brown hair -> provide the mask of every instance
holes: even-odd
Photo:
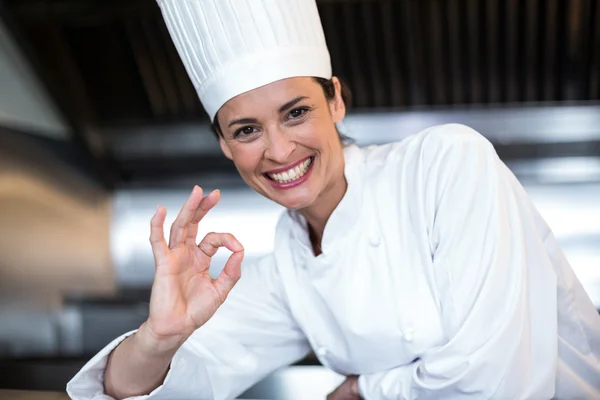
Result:
[[[335,86],[332,80],[318,77],[312,78],[322,87],[325,97],[328,101],[332,101],[335,97]],[[351,92],[347,85],[340,80],[342,98],[347,108],[351,105],[352,95],[351,97]],[[211,124],[211,128],[217,139],[223,135],[218,122],[218,111],[214,119]],[[339,138],[343,144],[349,144],[353,143],[353,139],[338,131]]]

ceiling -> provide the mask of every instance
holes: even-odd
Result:
[[[318,5],[331,55],[334,72],[349,85],[353,93],[353,114],[394,113],[417,110],[486,109],[520,105],[530,106],[589,104],[597,105],[600,98],[600,23],[600,0],[319,0]],[[218,153],[207,125],[207,118],[170,40],[154,0],[6,0],[1,5],[2,17],[74,131],[83,149],[91,156],[98,158],[98,168],[110,168],[113,183],[150,179],[161,170],[174,175],[218,165],[231,169]],[[197,132],[198,152],[182,156],[174,151],[154,154],[137,151],[151,135],[158,143],[170,143],[170,138],[181,132]],[[212,164],[213,158],[222,160],[219,164]]]
[[[69,129],[66,125],[57,111],[54,104],[20,52],[18,48],[0,20],[0,125],[4,125],[57,139],[66,139],[69,134]]]

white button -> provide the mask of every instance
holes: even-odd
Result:
[[[370,244],[375,247],[379,246],[381,242],[379,235],[372,235],[370,239]]]
[[[328,352],[327,348],[323,347],[321,347],[317,349],[317,355],[321,357],[327,356]]]
[[[404,330],[403,335],[403,337],[405,341],[410,343],[411,342],[414,340],[415,330],[411,328]]]

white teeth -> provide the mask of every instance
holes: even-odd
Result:
[[[312,161],[312,158],[309,158],[303,162],[303,163],[288,170],[280,173],[272,174],[268,174],[270,178],[276,181],[281,183],[285,183],[293,181],[298,179],[304,175],[308,169]]]

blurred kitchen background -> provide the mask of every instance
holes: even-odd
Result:
[[[173,46],[154,0],[0,0],[0,388],[60,390],[85,361],[114,337],[138,326],[145,318],[154,268],[149,243],[149,221],[158,203],[168,208],[167,229],[194,184],[222,190],[222,201],[201,225],[201,232],[230,231],[245,245],[248,262],[271,250],[275,223],[282,210],[245,187],[232,164],[221,155],[205,114]],[[332,58],[334,72],[351,87],[354,99],[349,117],[339,128],[361,146],[396,141],[435,124],[454,122],[468,124],[488,137],[519,179],[553,229],[573,267],[596,306],[600,308],[600,0],[318,0],[318,4]],[[228,254],[224,252],[215,259],[214,272],[219,272]]]

